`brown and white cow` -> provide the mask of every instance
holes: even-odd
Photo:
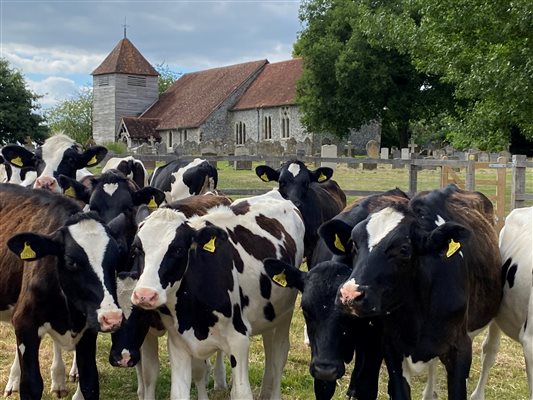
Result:
[[[288,334],[297,290],[273,286],[264,269],[263,262],[265,258],[281,259],[293,265],[300,265],[303,255],[303,242],[304,226],[300,213],[293,203],[282,198],[277,190],[263,195],[235,201],[231,206],[217,207],[206,214],[188,219],[181,213],[166,209],[157,209],[141,224],[133,246],[140,276],[132,296],[132,302],[140,307],[159,310],[164,324],[168,331],[171,366],[171,398],[189,398],[191,378],[191,364],[194,359],[206,359],[220,348],[229,356],[233,374],[231,395],[232,399],[252,399],[252,394],[248,378],[248,355],[251,335],[262,334],[266,364],[260,398],[281,398],[281,374],[286,361],[289,345]]]
[[[79,388],[84,399],[98,399],[99,387],[95,356],[97,331],[109,332],[118,328],[122,321],[122,312],[117,303],[116,294],[115,265],[120,256],[118,247],[108,227],[92,213],[81,213],[78,205],[68,198],[48,191],[37,191],[14,185],[0,184],[0,218],[3,228],[0,239],[0,314],[5,321],[12,321],[17,339],[18,356],[21,374],[20,383],[11,381],[6,388],[7,395],[19,388],[21,399],[40,399],[43,391],[43,381],[40,374],[38,357],[41,338],[47,333],[64,348],[76,351],[76,357],[79,370]],[[52,392],[59,396],[65,395],[64,372],[62,377],[56,377],[57,387],[52,387]]]
[[[439,357],[445,366],[448,378],[448,399],[466,399],[466,386],[472,358],[472,342],[469,334],[485,327],[497,313],[501,298],[500,255],[498,249],[491,202],[480,193],[463,191],[451,185],[446,188],[423,193],[414,197],[407,206],[400,204],[388,206],[370,215],[353,228],[339,224],[339,237],[349,237],[351,244],[346,243],[345,250],[353,254],[353,270],[350,278],[339,288],[338,305],[341,309],[358,317],[380,317],[384,327],[385,359],[389,373],[389,395],[396,399],[410,399],[409,383],[402,374],[402,360],[409,356],[413,362],[426,361]]]

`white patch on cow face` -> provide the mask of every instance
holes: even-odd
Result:
[[[291,174],[295,177],[299,174],[301,169],[300,165],[296,163],[293,163],[289,165],[288,170]]]
[[[25,350],[25,346],[22,342],[18,347],[21,354],[23,357]]]
[[[110,196],[110,197],[113,196],[113,195],[118,188],[118,183],[105,183],[103,186],[103,188],[104,192]]]
[[[102,284],[104,296],[97,311],[98,320],[100,321],[102,315],[107,312],[112,311],[119,311],[112,296],[104,285],[104,276],[103,265],[104,255],[109,241],[109,237],[103,225],[95,220],[88,219],[79,221],[79,223],[69,226],[68,229],[72,237],[85,252],[89,261],[90,265]]]
[[[134,289],[148,289],[155,290],[159,297],[161,304],[165,303],[167,298],[165,290],[170,288],[163,288],[159,276],[159,269],[171,243],[175,237],[177,228],[187,220],[182,213],[169,209],[157,209],[145,219],[139,229],[137,236],[141,241],[145,256],[144,259],[144,268]]]
[[[404,215],[393,208],[387,207],[382,210],[372,214],[367,225],[368,241],[368,247],[370,251],[393,230],[397,227],[404,217]]]
[[[51,137],[46,140],[42,147],[42,158],[45,163],[45,167],[40,176],[54,177],[54,173],[57,169],[63,158],[65,151],[75,145],[75,141],[71,138],[63,134],[59,134]]]
[[[184,183],[183,176],[188,170],[196,167],[205,161],[204,159],[197,158],[185,166],[178,169],[179,170],[171,174],[175,177],[175,181],[171,185],[170,194],[173,202],[174,201],[189,197],[191,196],[188,186]]]
[[[446,221],[441,217],[443,216],[437,215],[437,219],[435,220],[435,224],[436,226],[440,226],[444,224]]]
[[[117,299],[120,307],[123,311],[125,318],[128,319],[131,314],[133,305],[131,301],[131,296],[135,287],[137,280],[130,277],[127,277],[123,279],[117,279]]]

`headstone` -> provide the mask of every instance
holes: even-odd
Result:
[[[234,169],[237,170],[251,170],[252,168],[252,161],[251,161],[238,160],[234,161]],[[242,146],[237,146],[239,147],[235,147],[235,156],[238,156],[249,155],[249,151],[246,147]]]
[[[401,159],[404,160],[409,160],[410,158],[410,149],[408,148],[402,148],[401,151]]]
[[[415,143],[413,138],[411,138],[411,140],[409,144],[408,143],[408,147],[409,149],[411,154],[416,152],[416,150],[417,144]]]
[[[381,147],[380,158],[383,159],[389,159],[389,148],[385,147],[383,147],[382,149]]]
[[[347,157],[353,157],[354,153],[354,146],[353,146],[351,141],[347,141],[347,144],[343,147],[345,148],[344,155]]]
[[[322,145],[321,148],[321,158],[337,158],[337,145],[333,145],[329,144],[331,145]],[[336,170],[337,164],[338,163],[332,162],[321,162],[321,166],[324,167],[329,167],[333,169],[334,170]]]
[[[371,158],[377,159],[379,156],[380,147],[378,142],[374,140],[371,140],[367,142],[366,147],[367,155],[370,159]],[[363,163],[363,169],[366,170],[372,170],[377,169],[377,163]]]
[[[510,152],[508,151],[501,151],[499,154],[499,156],[504,157],[506,157],[507,160],[511,160],[512,158],[512,156]]]
[[[391,150],[391,154],[393,159],[397,159],[401,158],[401,152],[398,148],[394,147]]]
[[[490,161],[489,154],[488,152],[480,152],[478,156],[478,160],[481,162],[488,162]]]

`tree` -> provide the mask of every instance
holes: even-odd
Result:
[[[84,88],[79,91],[77,95],[60,103],[49,110],[46,115],[49,125],[51,131],[56,132],[62,131],[79,143],[82,144],[89,142],[92,137],[92,116],[93,94],[91,88]]]
[[[37,141],[41,141],[46,138],[48,133],[47,128],[44,124],[44,117],[36,112],[41,108],[37,101],[41,97],[28,89],[24,78],[21,72],[10,68],[7,60],[0,58],[0,144],[20,142],[24,143],[29,137],[33,140]]]
[[[295,55],[303,57],[304,69],[297,88],[297,100],[303,113],[302,121],[308,130],[317,132],[328,131],[342,137],[349,135],[349,130],[374,121],[381,121],[384,137],[393,137],[393,144],[405,147],[408,141],[410,121],[431,118],[443,110],[451,107],[451,87],[439,81],[437,76],[419,72],[411,62],[409,55],[399,49],[369,40],[362,21],[361,10],[356,2],[345,0],[310,0],[303,3],[300,12],[300,19],[307,26],[300,34],[294,48]]]
[[[174,82],[177,79],[183,74],[181,73],[177,73],[173,71],[164,63],[159,63],[161,64],[156,64],[155,68],[160,75],[158,80],[159,90],[159,94],[165,92]]]

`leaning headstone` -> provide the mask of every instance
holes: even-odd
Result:
[[[374,140],[371,140],[367,142],[366,147],[367,156],[370,158],[377,159],[379,156],[380,147],[378,142]],[[377,169],[377,163],[363,163],[363,169],[366,170],[372,170]]]
[[[208,145],[203,148],[202,148],[200,152],[202,157],[215,156],[217,156],[216,150],[215,150],[214,146],[210,145]],[[214,160],[208,162],[215,168],[217,168],[217,162],[218,161]]]
[[[383,159],[389,159],[389,148],[385,147],[382,147],[380,153],[380,158]]]
[[[322,145],[321,148],[321,158],[337,158],[337,146],[335,145]],[[332,162],[321,162],[321,166],[324,167],[329,167],[333,169],[334,170],[336,170],[337,164],[338,163]]]
[[[234,169],[237,170],[251,170],[252,168],[252,161],[239,160],[235,160],[237,161],[234,161]],[[240,146],[235,148],[235,156],[240,156],[249,155],[249,151],[246,147],[242,147]]]

